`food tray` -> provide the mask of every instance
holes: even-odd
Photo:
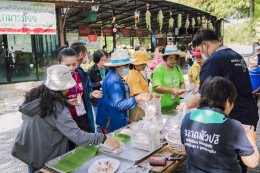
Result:
[[[71,151],[66,153],[67,154],[64,154],[51,160],[46,163],[45,164],[46,167],[59,173],[64,173],[64,172],[57,169],[53,167],[53,166],[59,162],[61,160],[67,156],[73,153],[75,149]]]
[[[123,152],[120,153],[115,156],[122,158],[127,158],[127,159],[135,162],[140,160],[155,151],[150,152],[145,150],[140,150],[142,149],[135,148],[131,146],[131,139],[129,142],[124,145],[124,149]],[[111,135],[112,135],[116,133],[120,133],[123,129],[127,129],[131,130],[136,124],[137,123],[133,123],[121,128],[110,134]],[[161,141],[162,145],[163,145],[167,142],[165,141]],[[161,149],[161,146],[157,149],[156,149],[157,151],[160,147]]]
[[[112,158],[116,159],[120,161],[120,165],[116,173],[120,173],[126,170],[130,167],[134,165],[134,161],[133,161],[118,157],[115,155],[111,155],[113,154],[106,153],[102,151],[98,151],[97,155],[85,163],[80,167],[73,172],[76,173],[84,173],[88,172],[88,168],[97,160],[107,158]],[[59,162],[62,159],[73,152],[74,151],[71,151],[67,153],[48,162],[45,165],[49,168],[56,171],[56,172],[63,173],[65,173],[59,170],[58,170],[55,168],[52,167]]]

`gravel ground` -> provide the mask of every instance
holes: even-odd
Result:
[[[23,173],[27,172],[27,168],[25,164],[17,159],[11,156],[10,152],[14,139],[18,132],[21,124],[22,123],[21,114],[17,111],[19,106],[23,101],[23,99],[25,92],[36,86],[40,84],[40,82],[28,82],[24,83],[21,83],[4,85],[0,85],[0,144],[1,142],[0,149],[0,173]],[[257,133],[258,147],[260,151],[260,120],[258,123]],[[185,164],[183,164],[174,172],[179,173],[185,173]],[[260,173],[260,163],[257,169],[251,169],[247,172],[252,173]],[[260,100],[259,102],[259,114],[260,112]],[[185,76],[185,81],[187,81],[187,76]]]

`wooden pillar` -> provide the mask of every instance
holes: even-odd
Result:
[[[113,31],[113,47],[113,51],[115,51],[116,45],[116,32]],[[114,31],[115,25],[115,24],[113,24],[113,29]]]
[[[57,11],[56,15],[57,13],[58,25],[58,32],[60,44],[61,46],[65,45],[65,39],[63,27],[63,22],[61,12],[61,8],[57,8],[56,13]]]
[[[114,19],[112,27],[113,31],[112,34],[113,32],[113,53],[115,51],[116,45],[116,32],[114,31],[115,27],[115,21]],[[113,9],[112,16],[113,19],[114,17],[115,15],[116,17],[115,10],[116,9]]]
[[[107,37],[105,36],[104,35],[105,39],[105,45],[107,49]]]

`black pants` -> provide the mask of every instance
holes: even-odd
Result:
[[[239,162],[242,169],[242,173],[247,173],[247,167],[243,162],[241,159],[241,157],[239,158],[240,162]]]
[[[80,116],[76,117],[78,118],[74,118],[75,121],[80,129],[86,132],[90,132],[89,133],[93,132],[90,126],[89,119],[88,121],[87,115],[84,115]],[[75,149],[76,145],[76,144],[71,141],[69,141],[69,151]]]

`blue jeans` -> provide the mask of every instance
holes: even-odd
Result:
[[[28,173],[33,173],[37,170],[34,168],[30,165],[28,165]]]
[[[100,126],[95,123],[96,129],[97,134],[98,133],[102,133],[101,132]],[[93,105],[94,112],[95,116],[94,114],[95,118],[95,122],[96,122],[96,120],[97,116],[96,118],[97,112],[97,107],[94,107]]]

